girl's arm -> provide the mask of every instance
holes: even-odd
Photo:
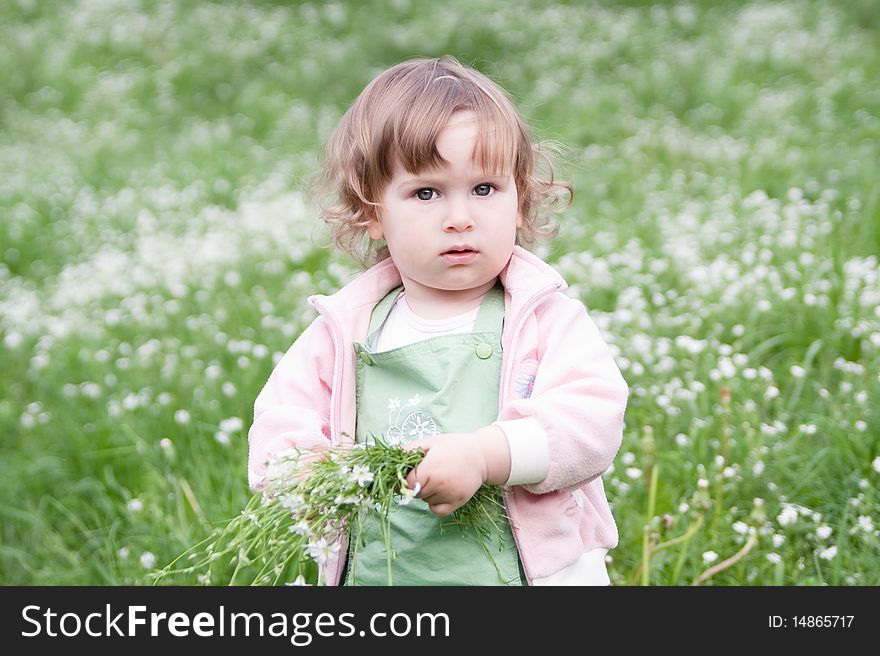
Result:
[[[330,413],[330,397],[334,360],[333,342],[324,318],[319,316],[300,336],[277,364],[255,402],[253,423],[249,432],[248,478],[251,489],[255,491],[264,488],[267,463],[275,453],[292,447],[320,450],[330,445],[329,417]]]
[[[611,464],[622,441],[624,413],[628,395],[628,388],[614,360],[610,349],[581,302],[559,293],[540,306],[536,313],[539,349],[538,364],[530,396],[512,401],[503,407],[495,426],[503,429],[510,443],[512,478],[524,470],[529,471],[530,479],[507,482],[521,484],[529,492],[540,493],[577,486],[599,477]],[[519,462],[517,455],[528,452],[530,463]]]

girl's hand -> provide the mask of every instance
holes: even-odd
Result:
[[[430,510],[438,516],[449,515],[469,500],[485,480],[485,465],[472,434],[454,433],[434,436],[405,444],[406,449],[423,448],[426,453],[422,461],[407,476],[407,486],[411,489],[415,489],[417,483],[422,484],[418,497],[428,503]]]
[[[406,480],[408,488],[415,489],[417,483],[422,484],[418,496],[428,504],[431,511],[440,516],[449,515],[467,502],[484,482],[502,484],[508,479],[510,470],[510,455],[506,437],[501,429],[495,426],[489,426],[472,433],[455,433],[439,435],[407,443],[405,449],[423,448],[426,453],[420,464],[411,471]]]

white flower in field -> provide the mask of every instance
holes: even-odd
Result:
[[[798,429],[803,433],[809,435],[814,435],[817,431],[817,426],[814,424],[801,424]]]
[[[123,547],[118,550],[117,555],[121,560],[127,560],[130,554],[129,550],[127,548]]]
[[[786,526],[794,524],[797,520],[798,516],[797,510],[792,506],[786,505],[777,517],[777,522],[782,526]]]
[[[683,447],[687,446],[689,442],[688,438],[684,433],[680,433],[675,436],[675,441],[678,446]]]
[[[306,582],[304,577],[301,573],[293,582],[285,584],[288,586],[309,586],[310,584]]]
[[[860,515],[857,520],[860,528],[866,532],[871,533],[874,529],[872,517],[864,515]]]
[[[722,376],[725,378],[729,379],[733,378],[736,374],[736,368],[733,362],[729,358],[723,357],[718,360],[718,367]]]
[[[698,479],[697,485],[697,489],[704,490],[708,489],[709,484],[707,479],[701,478],[702,479]]]
[[[174,446],[172,441],[168,437],[160,438],[159,445],[165,456],[170,459],[174,457]]]
[[[635,460],[635,455],[631,452],[625,452],[621,457],[622,464],[627,465],[631,465]]]
[[[367,483],[372,482],[374,478],[374,474],[370,471],[368,467],[361,465],[356,465],[352,470],[349,477],[352,482],[356,482],[359,486],[364,487]]]
[[[774,534],[771,539],[772,543],[775,548],[779,548],[785,541],[785,536],[781,534]]]
[[[779,396],[780,390],[776,386],[772,385],[767,387],[767,389],[764,395],[766,399],[770,400]]]
[[[636,467],[630,467],[626,468],[625,472],[628,477],[632,479],[639,479],[642,475],[642,470]]]
[[[81,393],[85,396],[94,399],[99,397],[101,393],[101,388],[97,383],[91,382],[87,382],[81,383],[80,388]]]
[[[725,460],[723,456],[719,454],[715,456],[714,461],[715,465],[720,468],[724,466]]]
[[[824,540],[831,536],[834,530],[829,526],[823,525],[816,528],[816,535],[818,539]]]
[[[732,529],[737,533],[741,535],[746,535],[749,531],[749,526],[745,522],[741,521],[737,521],[732,525]]]
[[[877,456],[872,462],[872,467],[875,471],[876,472],[880,473],[880,456]]]
[[[833,545],[819,552],[819,557],[826,560],[831,560],[836,556],[837,552],[837,546]]]
[[[319,566],[323,565],[339,551],[340,547],[340,543],[328,543],[327,538],[321,537],[318,540],[310,541],[307,547],[308,554]]]
[[[757,461],[754,465],[752,471],[753,475],[760,476],[764,472],[765,466],[764,461]]]
[[[231,417],[221,421],[219,425],[220,430],[227,433],[234,433],[241,430],[243,427],[243,420],[238,417]]]
[[[230,437],[228,433],[222,430],[215,432],[214,436],[215,440],[220,444],[224,445],[228,445],[230,442]]]
[[[774,552],[772,552],[767,554],[767,559],[770,563],[777,564],[783,561],[780,555]]]
[[[854,424],[854,428],[860,432],[864,432],[867,428],[867,425],[865,421],[861,420],[857,420]]]
[[[155,566],[156,560],[156,556],[151,552],[147,551],[142,553],[140,557],[140,563],[143,568],[147,569],[151,569]]]
[[[398,505],[407,505],[411,502],[413,498],[416,498],[421,490],[421,483],[417,481],[415,488],[410,489],[404,484],[400,490],[401,498],[398,502]]]
[[[723,478],[733,478],[736,474],[736,468],[728,466],[723,469],[722,474]]]
[[[234,396],[237,390],[234,384],[230,382],[225,382],[222,386],[222,391],[225,396],[230,397]]]
[[[127,505],[127,509],[131,512],[140,512],[143,508],[143,503],[139,498],[135,498],[130,500]]]
[[[802,367],[797,365],[793,365],[790,369],[790,373],[796,378],[804,378],[806,374],[806,370]]]
[[[190,420],[190,416],[189,412],[183,409],[180,409],[175,412],[174,418],[177,423],[183,424],[187,424]]]
[[[718,554],[711,550],[704,552],[702,556],[704,563],[708,564],[713,562],[718,559]]]
[[[362,496],[355,494],[349,494],[344,496],[342,495],[337,495],[334,500],[334,504],[339,505],[358,505],[362,500]]]

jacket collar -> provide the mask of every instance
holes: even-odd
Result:
[[[317,307],[322,306],[338,316],[344,316],[364,310],[364,306],[368,306],[369,310],[390,291],[401,284],[401,275],[391,259],[387,258],[365,271],[332,295],[316,295],[309,297],[309,303]],[[515,246],[510,259],[499,277],[509,297],[507,310],[513,315],[534,296],[543,290],[553,286],[560,291],[566,288],[567,284],[560,274],[551,266],[532,253],[519,246]]]

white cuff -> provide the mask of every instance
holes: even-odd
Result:
[[[510,452],[511,465],[510,474],[505,485],[518,485],[539,483],[545,479],[549,470],[550,456],[548,439],[542,426],[537,420],[531,417],[493,422],[506,434]]]

